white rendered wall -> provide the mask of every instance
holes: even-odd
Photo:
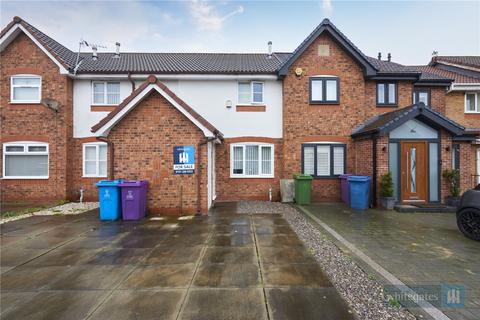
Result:
[[[201,115],[223,133],[225,137],[258,136],[263,137],[282,138],[282,82],[275,80],[264,80],[264,105],[266,105],[266,112],[236,112],[238,81],[234,80],[185,80],[169,80],[161,81]],[[92,136],[90,128],[106,116],[107,112],[91,112],[91,80],[82,80],[74,79],[74,137],[78,138]],[[120,89],[121,101],[131,93],[131,82],[122,79]],[[226,100],[232,100],[232,108],[226,108]],[[136,81],[137,87],[142,81]]]

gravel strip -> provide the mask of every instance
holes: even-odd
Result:
[[[293,205],[289,204],[275,203],[256,201],[245,201],[239,203],[238,209],[239,213],[274,213],[281,214],[288,222],[293,229],[304,243],[309,252],[313,254],[315,258],[324,271],[329,277],[336,288],[356,313],[359,319],[410,319],[412,320],[417,319],[403,307],[398,308],[390,306],[383,293],[382,285],[372,279],[353,261],[318,229],[311,224]]]
[[[33,216],[63,215],[71,215],[84,213],[84,212],[95,209],[99,207],[99,202],[85,202],[81,203],[71,202],[65,204],[53,207],[46,209],[41,209],[41,210],[12,217],[3,219],[1,219],[0,224],[25,218]]]

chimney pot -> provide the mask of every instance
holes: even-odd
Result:
[[[387,58],[388,62],[392,61],[391,60],[391,53],[388,53]]]
[[[97,60],[98,57],[97,52],[97,46],[92,46],[92,60]]]
[[[381,60],[381,56],[382,56],[380,51],[378,54],[378,60]]]
[[[116,42],[116,49],[115,58],[119,58],[120,56],[120,45],[122,45],[118,42]]]

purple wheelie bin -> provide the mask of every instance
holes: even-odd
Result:
[[[352,175],[353,174],[343,174],[338,177],[341,179],[341,196],[342,202],[346,203],[344,204],[350,205],[349,185],[348,184],[348,177]]]
[[[144,180],[122,180],[124,181],[118,185],[121,189],[122,215],[123,220],[139,220],[146,216],[146,212],[147,190],[148,183]]]

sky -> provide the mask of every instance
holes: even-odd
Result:
[[[77,51],[81,39],[106,47],[98,51],[115,51],[115,42],[121,42],[121,52],[267,52],[267,41],[273,41],[273,51],[292,52],[324,18],[328,18],[365,54],[376,57],[379,51],[386,57],[391,52],[393,61],[408,65],[427,64],[434,50],[440,55],[480,55],[480,1],[340,1],[330,0],[308,1],[237,1],[231,0],[209,1],[200,0],[162,1],[17,1],[0,0],[0,23],[2,28],[9,23],[14,16],[19,16],[72,50]],[[81,51],[90,51],[88,47]]]

